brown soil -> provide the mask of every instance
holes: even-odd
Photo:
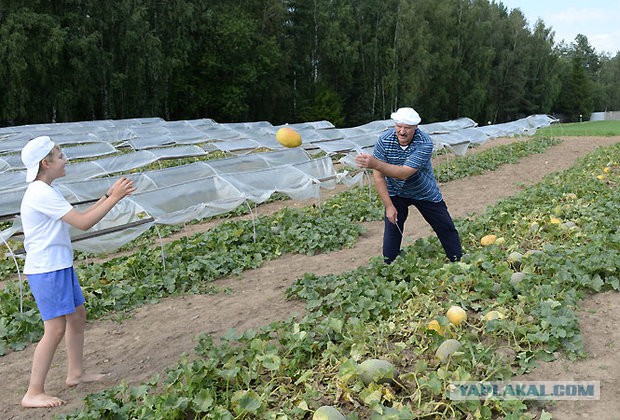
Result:
[[[66,370],[66,356],[64,348],[59,348],[48,376],[47,391],[68,401],[67,405],[52,409],[23,409],[19,403],[27,387],[34,346],[30,345],[23,351],[10,353],[0,359],[1,392],[0,397],[0,419],[52,418],[55,414],[71,412],[80,407],[82,399],[88,394],[122,383],[133,385],[146,381],[169,366],[174,366],[183,354],[192,354],[199,334],[206,333],[218,337],[231,328],[242,330],[261,326],[275,320],[281,320],[304,311],[303,303],[284,299],[284,290],[307,271],[322,275],[347,271],[368,263],[369,259],[381,253],[382,222],[366,223],[367,231],[353,248],[315,256],[285,255],[254,270],[247,271],[238,276],[217,280],[216,287],[230,292],[213,295],[197,295],[165,299],[158,303],[137,309],[129,318],[121,321],[101,320],[89,322],[86,333],[85,366],[90,370],[110,373],[103,382],[68,388],[64,385]],[[620,369],[620,335],[617,328],[620,318],[616,309],[620,304],[620,293],[602,293],[587,298],[583,303],[580,317],[587,358],[576,362],[565,360],[561,355],[556,362],[543,363],[523,380],[601,380],[601,399],[597,401],[560,401],[555,405],[548,405],[544,408],[559,419],[586,418],[606,419],[619,418],[620,400],[614,395]],[[577,158],[599,147],[619,143],[620,137],[602,137],[564,138],[562,144],[552,147],[545,153],[524,158],[517,164],[505,165],[494,172],[449,182],[440,187],[453,217],[460,218],[482,212],[501,198],[516,194],[525,187],[538,182],[547,174],[569,168]],[[408,242],[431,233],[424,221],[414,212],[407,222],[405,234]],[[261,215],[292,203],[272,203],[258,208]],[[497,138],[475,150],[515,140]],[[190,226],[184,234],[199,230],[201,226]]]

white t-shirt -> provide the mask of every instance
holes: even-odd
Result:
[[[21,215],[24,234],[24,245],[26,252],[26,258],[24,270],[24,274],[39,274],[67,268],[73,266],[73,251],[69,231],[69,225],[60,218],[66,215],[73,207],[55,187],[51,186],[40,180],[36,180],[28,186],[21,203]]]

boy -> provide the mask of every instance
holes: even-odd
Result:
[[[22,150],[21,157],[27,169],[26,180],[29,184],[21,203],[21,214],[26,254],[24,271],[44,323],[44,335],[35,348],[29,387],[21,402],[23,407],[56,407],[66,403],[62,399],[45,393],[44,384],[58,344],[65,337],[68,361],[67,386],[100,380],[105,375],[88,373],[83,369],[83,352],[86,315],[83,295],[73,267],[73,253],[69,232],[69,225],[85,231],[98,222],[122,199],[135,191],[132,181],[122,177],[108,190],[104,196],[83,212],[76,210],[52,184],[54,180],[65,175],[66,157],[47,135],[30,140]]]

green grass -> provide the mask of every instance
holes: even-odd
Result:
[[[616,136],[620,135],[620,121],[591,121],[589,122],[552,124],[554,125],[537,130],[537,135],[546,136]]]

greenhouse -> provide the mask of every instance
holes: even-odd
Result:
[[[264,202],[277,192],[296,200],[319,198],[321,188],[332,188],[338,183],[351,186],[361,182],[363,173],[353,176],[346,170],[356,153],[371,150],[380,134],[393,125],[392,120],[381,120],[350,128],[337,128],[327,120],[286,125],[299,132],[303,140],[302,148],[286,149],[276,141],[275,132],[283,126],[275,126],[268,122],[218,123],[210,119],[169,121],[158,118],[135,119],[30,125],[0,128],[0,217],[9,227],[0,232],[5,245],[9,238],[19,240],[21,231],[19,208],[26,187],[25,172],[20,156],[21,149],[28,140],[40,135],[49,135],[55,143],[61,146],[69,161],[66,166],[66,176],[55,181],[67,200],[78,207],[87,205],[99,199],[122,173],[134,181],[138,192],[123,200],[100,222],[87,233],[75,230],[72,234],[75,249],[96,253],[112,252],[132,240],[155,224],[181,224],[226,213],[242,205],[250,207]],[[469,118],[419,125],[431,136],[436,150],[446,149],[450,153],[464,155],[471,144],[480,144],[497,137],[528,135],[556,121],[547,115],[535,115],[509,123],[481,126]],[[196,162],[154,170],[142,170],[153,163],[179,158],[203,158]],[[334,162],[343,164],[343,170],[337,172]],[[20,254],[24,251],[9,249],[9,253]],[[214,153],[224,158],[209,158]]]

